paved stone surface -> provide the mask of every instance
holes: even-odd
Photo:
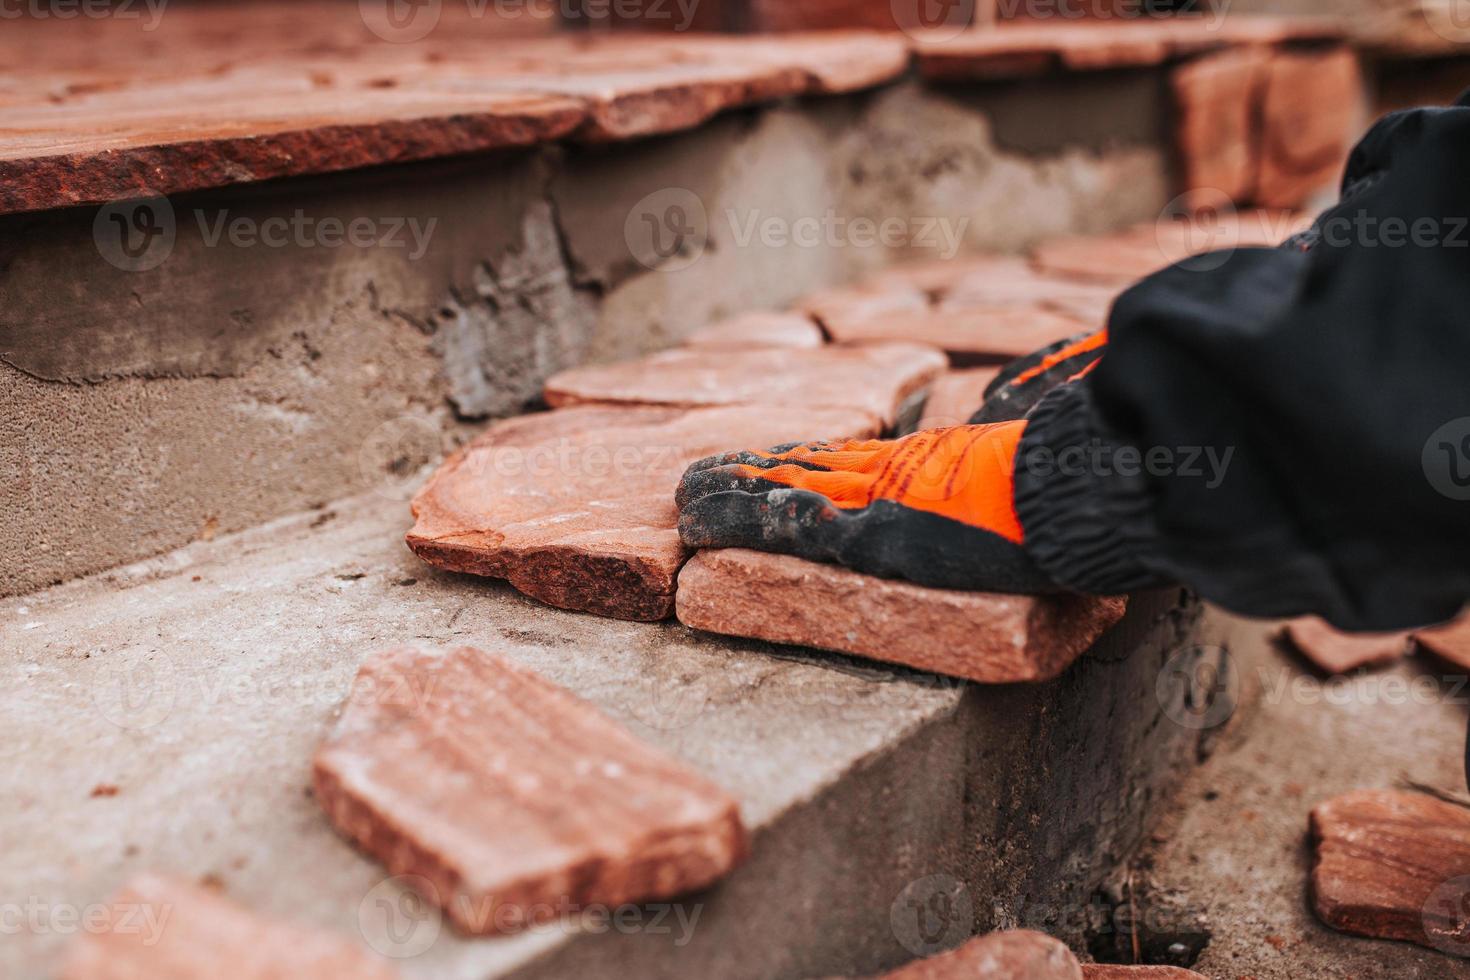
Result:
[[[1259,179],[1254,200],[1263,207],[1299,207],[1317,192],[1334,190],[1341,177],[1354,134],[1360,127],[1362,82],[1356,53],[1348,47],[1322,52],[1294,52],[1277,54],[1269,64],[1261,110],[1262,144]]]
[[[1030,307],[992,307],[950,308],[858,320],[830,320],[824,322],[834,341],[853,343],[903,341],[923,344],[944,350],[952,365],[998,364],[1026,355],[1067,337],[1097,329],[1101,325],[1034,306]]]
[[[524,416],[498,423],[444,463],[412,501],[416,524],[407,537],[409,548],[430,564],[453,571],[506,579],[517,589],[554,606],[625,619],[656,621],[672,614],[676,573],[689,554],[678,538],[674,492],[686,467],[699,458],[736,448],[772,446],[815,437],[867,437],[878,433],[876,418],[857,409],[785,407],[731,406],[688,411],[672,407],[582,407]]]
[[[1170,78],[1176,113],[1174,138],[1185,187],[1223,195],[1233,202],[1246,202],[1255,190],[1260,164],[1259,111],[1271,54],[1266,48],[1253,46],[1206,55],[1176,68]]]
[[[395,974],[386,963],[343,937],[260,916],[207,888],[151,873],[136,876],[106,902],[104,918],[80,931],[59,973],[61,980],[195,980],[216,977],[238,980],[392,980]]]
[[[897,315],[919,313],[929,309],[930,300],[921,287],[896,273],[886,273],[856,285],[823,290],[805,297],[796,304],[796,309],[816,319],[829,333],[847,323],[869,321]]]
[[[849,653],[985,683],[1047,680],[1058,675],[1124,615],[1126,600],[1068,596],[1032,597],[935,589],[862,575],[849,570],[788,556],[738,549],[700,551],[681,571],[677,599],[677,616],[685,625],[702,630]]]
[[[864,410],[887,427],[893,426],[901,406],[911,396],[925,389],[946,367],[941,352],[921,345],[893,343],[858,346],[830,346],[815,350],[760,350],[734,351],[673,350],[614,365],[573,369],[550,377],[545,388],[545,400],[554,407],[588,404],[699,406],[748,404],[772,407],[840,408]]]
[[[1322,670],[1330,674],[1346,673],[1367,666],[1378,666],[1395,662],[1409,653],[1409,633],[1373,634],[1348,634],[1335,629],[1321,619],[1309,617],[1288,622],[1283,629],[1283,634],[1300,653]]]
[[[1470,617],[1463,617],[1453,623],[1432,629],[1419,631],[1414,634],[1413,638],[1417,644],[1447,663],[1464,670],[1470,671]]]
[[[1460,956],[1470,956],[1470,924],[1465,915],[1465,904],[1470,895],[1470,809],[1420,793],[1384,790],[1360,790],[1324,802],[1312,809],[1311,826],[1316,849],[1312,880],[1313,907],[1324,923],[1343,931],[1381,938],[1405,940]]]
[[[822,346],[825,340],[822,330],[809,316],[797,313],[759,311],[739,315],[698,330],[683,341],[683,347],[706,349],[731,350],[753,348],[789,348],[810,349]]]
[[[372,656],[361,666],[340,720],[314,758],[315,797],[339,831],[385,863],[390,873],[420,878],[422,892],[468,934],[510,932],[554,921],[562,910],[667,899],[710,885],[741,863],[749,849],[736,801],[706,778],[645,743],[577,697],[502,656],[466,646],[443,653],[401,648]]]
[[[882,980],[971,980],[975,978],[993,978],[997,980],[1081,980],[1083,974],[1076,958],[1065,944],[1042,933],[1028,930],[1014,930],[985,935],[972,939],[957,949],[918,961],[883,975]]]
[[[966,369],[952,369],[939,378],[932,386],[917,428],[926,429],[965,424],[983,403],[985,389],[1001,370],[998,366]]]
[[[1087,323],[1094,328],[1102,327],[1118,290],[1111,286],[1045,274],[1035,269],[1022,257],[994,256],[965,263],[969,267],[952,282],[939,298],[939,310],[1036,308],[1064,315]]]

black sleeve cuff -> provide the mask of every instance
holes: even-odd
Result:
[[[1142,476],[1121,476],[1111,462],[1120,445],[1107,431],[1094,408],[1090,386],[1085,381],[1059,386],[1033,409],[1017,454],[1013,501],[1024,533],[1024,548],[1040,568],[1059,585],[1076,592],[1111,595],[1167,584],[1167,578],[1149,570],[1147,561],[1154,539],[1148,486]]]

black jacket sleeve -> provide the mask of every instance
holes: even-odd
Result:
[[[1345,629],[1400,629],[1449,619],[1470,597],[1470,107],[1398,112],[1380,121],[1354,150],[1345,173],[1343,201],[1281,249],[1246,248],[1189,259],[1141,281],[1117,299],[1110,317],[1108,353],[1087,379],[1052,392],[1034,411],[1018,459],[1015,500],[1030,552],[1047,573],[1078,591],[1119,592],[1151,584],[1182,583],[1234,612],[1274,617],[1314,613]]]

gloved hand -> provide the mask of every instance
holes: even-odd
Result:
[[[1025,417],[1046,394],[1061,384],[1082,377],[1098,363],[1106,349],[1107,334],[1106,329],[1092,333],[1075,335],[1009,363],[986,388],[983,406],[968,420],[972,424],[981,424]]]
[[[1013,507],[1013,478],[1016,453],[1027,423],[1021,420],[985,425],[969,425],[919,432],[899,439],[791,445],[764,452],[734,452],[697,461],[687,471],[677,492],[680,536],[689,547],[745,547],[840,564],[864,573],[938,587],[1026,593],[1058,591],[1024,551],[1024,534]]]

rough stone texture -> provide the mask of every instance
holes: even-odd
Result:
[[[850,570],[783,555],[739,549],[702,550],[684,568],[679,577],[676,612],[681,623],[696,629],[849,653],[984,683],[1048,680],[1058,675],[1124,615],[1126,599],[1071,596],[1032,597],[935,589],[862,575]]]
[[[795,313],[758,311],[740,315],[696,331],[684,340],[683,347],[717,350],[733,350],[751,348],[792,348],[809,349],[822,346],[825,340],[822,330],[809,316]]]
[[[1004,362],[1033,352],[1058,340],[1099,328],[1101,324],[1082,320],[1037,307],[973,307],[940,309],[868,319],[830,319],[823,322],[834,341],[854,343],[903,341],[928,345],[945,351],[951,364],[960,365]]]
[[[918,429],[926,429],[965,424],[984,402],[984,391],[999,372],[998,366],[966,369],[952,369],[940,377],[931,387],[929,397],[925,404]]]
[[[406,527],[403,503],[367,495],[31,596],[0,601],[0,668],[17,680],[0,695],[0,760],[16,790],[0,813],[0,874],[9,895],[33,896],[45,909],[102,902],[130,877],[150,868],[219,881],[232,897],[264,915],[338,933],[402,958],[395,963],[408,980],[706,977],[737,980],[878,973],[1044,908],[1080,908],[1114,859],[1138,842],[1163,793],[1196,761],[1197,736],[1167,722],[1155,685],[1170,653],[1190,644],[1196,606],[1172,593],[1133,598],[1126,618],[1062,678],[1046,684],[981,687],[816,652],[697,634],[677,624],[633,624],[553,610],[500,585],[428,569],[398,542]],[[309,793],[310,762],[360,666],[361,651],[407,642],[438,648],[474,643],[502,651],[704,773],[738,798],[755,843],[751,859],[712,893],[682,901],[660,920],[666,931],[562,928],[470,942],[431,915],[382,920],[383,909],[414,909],[397,880],[336,835]],[[52,977],[71,937],[49,928],[10,935],[0,946],[0,976],[24,980]],[[941,946],[929,945],[910,916],[936,875],[948,876],[967,910]],[[910,924],[895,934],[894,903]],[[112,796],[91,796],[100,783],[118,788]]]
[[[147,872],[132,879],[106,902],[103,923],[90,923],[73,944],[60,971],[60,980],[196,980],[207,977],[228,977],[234,980],[391,980],[397,975],[385,963],[345,937],[264,918],[207,888]]]
[[[930,306],[928,296],[915,286],[897,279],[882,277],[854,286],[823,290],[802,299],[795,308],[815,318],[836,340],[833,330],[849,323],[879,320],[892,316],[924,312]]]
[[[810,439],[870,437],[879,431],[878,419],[860,410],[786,407],[738,406],[691,410],[663,407],[582,407],[520,417],[497,424],[445,462],[412,501],[416,522],[406,541],[418,556],[439,568],[505,579],[522,592],[555,606],[618,618],[653,621],[671,615],[676,575],[689,553],[679,540],[674,492],[689,463],[717,452]]]
[[[884,974],[881,980],[972,980],[976,978],[993,978],[997,980],[1082,980],[1084,974],[1075,956],[1065,944],[1042,933],[1028,930],[1014,930],[989,934],[972,939],[957,949],[921,960]]]
[[[1418,645],[1453,666],[1470,671],[1470,617],[1464,617],[1447,625],[1413,633],[1413,639]]]
[[[1346,673],[1367,666],[1379,666],[1397,661],[1409,652],[1410,633],[1370,634],[1349,634],[1335,629],[1324,621],[1313,616],[1290,621],[1283,629],[1283,634],[1297,651],[1322,670],[1330,674]]]
[[[1060,314],[1086,323],[1092,328],[1102,328],[1117,290],[1112,287],[1039,273],[1020,257],[994,256],[967,262],[969,269],[955,280],[939,299],[939,310],[952,310],[1035,308]]]
[[[1262,146],[1259,179],[1254,201],[1264,207],[1299,207],[1315,193],[1333,189],[1340,180],[1354,134],[1360,127],[1362,82],[1356,53],[1351,48],[1342,47],[1324,52],[1283,52],[1272,58],[1268,68],[1261,111]]]
[[[423,893],[469,935],[510,932],[552,921],[559,902],[577,909],[671,898],[704,887],[727,875],[747,855],[748,845],[736,801],[706,778],[645,743],[586,703],[514,661],[469,646],[442,653],[403,648],[371,656],[361,667],[337,725],[314,757],[315,796],[340,832],[386,864],[391,874],[417,876]]]
[[[1207,980],[1203,975],[1187,969],[1169,966],[1148,965],[1082,964],[1082,980]]]
[[[1176,68],[1169,78],[1177,112],[1174,138],[1185,189],[1219,194],[1240,204],[1249,201],[1255,190],[1260,163],[1259,112],[1271,55],[1262,47],[1248,47],[1206,55]]]
[[[1344,931],[1368,936],[1410,941],[1461,956],[1470,955],[1470,925],[1465,916],[1465,902],[1470,893],[1470,809],[1420,793],[1385,790],[1361,790],[1320,803],[1311,812],[1311,827],[1316,848],[1312,879],[1314,910],[1325,924]]]
[[[891,428],[905,399],[925,389],[944,370],[945,360],[938,351],[921,345],[893,343],[848,347],[831,346],[813,350],[756,350],[734,351],[674,350],[619,364],[574,369],[557,374],[546,382],[545,400],[554,407],[590,404],[615,405],[662,405],[686,407],[742,404],[794,408],[840,408],[864,411]]]

